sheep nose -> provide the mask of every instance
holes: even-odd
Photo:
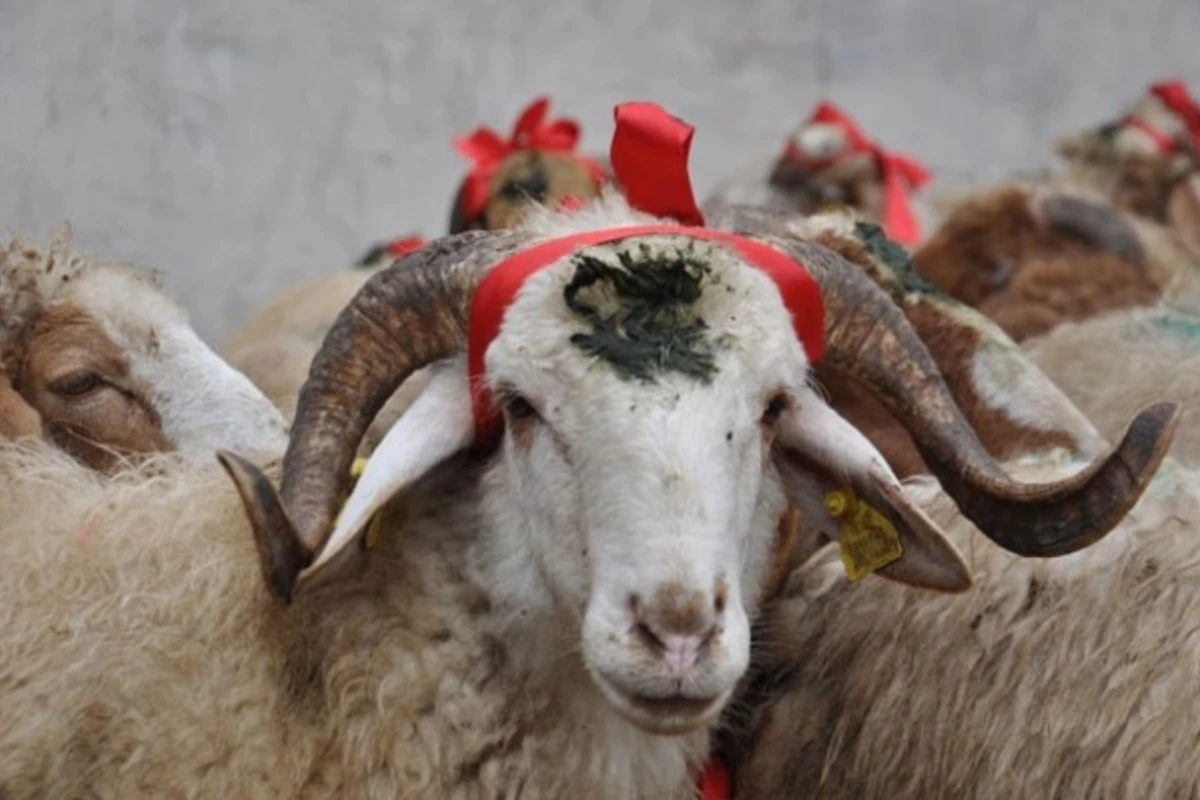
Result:
[[[687,593],[679,591],[677,587],[668,587],[667,591],[660,590],[651,602],[643,604],[636,595],[630,597],[630,607],[633,617],[635,635],[645,648],[661,657],[672,674],[681,677],[707,656],[709,644],[717,632],[722,603],[699,592]]]

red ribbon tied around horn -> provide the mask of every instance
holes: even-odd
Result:
[[[1178,80],[1158,82],[1150,87],[1150,93],[1156,97],[1169,109],[1184,122],[1191,136],[1193,145],[1200,154],[1200,105],[1191,95],[1182,81]]]
[[[575,120],[563,118],[547,122],[549,98],[543,96],[537,98],[522,111],[514,125],[511,135],[506,139],[491,128],[480,126],[468,136],[458,138],[454,142],[455,148],[473,162],[473,167],[467,178],[463,197],[464,215],[469,219],[475,219],[482,213],[488,202],[491,179],[504,160],[513,153],[524,150],[534,150],[573,153],[580,137],[580,127]],[[591,159],[579,156],[598,181],[603,179],[604,169]]]
[[[928,182],[932,176],[923,165],[911,157],[891,152],[869,139],[859,126],[843,111],[832,103],[824,102],[818,105],[807,123],[837,126],[844,136],[848,145],[841,151],[828,158],[814,158],[805,153],[789,138],[785,146],[785,158],[809,169],[822,169],[859,153],[870,153],[876,160],[883,184],[884,200],[882,225],[890,238],[906,246],[915,245],[920,239],[919,225],[909,203],[909,194]]]

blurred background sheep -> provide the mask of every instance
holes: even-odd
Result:
[[[369,0],[348,5],[281,2],[193,4],[174,0],[70,0],[59,3],[0,3],[0,108],[0,229],[37,235],[70,219],[80,247],[165,269],[167,286],[187,302],[200,335],[219,346],[260,306],[283,289],[355,261],[372,243],[415,232],[430,238],[444,232],[454,191],[469,165],[451,144],[481,123],[506,132],[520,109],[542,92],[552,97],[552,115],[579,119],[584,152],[606,152],[615,102],[653,98],[696,125],[692,178],[701,197],[738,167],[778,153],[785,137],[825,98],[837,103],[873,137],[920,160],[934,176],[923,191],[932,194],[981,187],[1053,164],[1056,141],[1116,116],[1156,80],[1172,77],[1200,87],[1193,37],[1200,28],[1200,6],[1192,0],[1069,0],[963,4],[945,0],[735,0],[675,3],[636,1],[397,3]]]

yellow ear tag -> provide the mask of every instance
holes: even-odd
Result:
[[[854,582],[898,559],[904,554],[900,537],[892,523],[881,513],[865,501],[857,497],[851,488],[830,491],[825,498],[825,507],[829,514],[843,523],[838,539],[840,556],[849,580]]]
[[[389,516],[386,512],[389,508],[385,507],[373,515],[367,527],[363,542],[364,549],[369,549],[378,545],[382,539],[385,518]],[[351,477],[357,480],[364,472],[367,462],[367,458],[357,457],[352,464],[350,471]],[[395,523],[398,527],[400,518],[398,514]]]

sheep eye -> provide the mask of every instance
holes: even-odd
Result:
[[[761,418],[761,422],[766,425],[772,425],[776,423],[789,406],[789,400],[786,394],[781,392],[774,395],[768,402]]]
[[[103,381],[97,373],[89,371],[78,371],[70,374],[53,382],[50,388],[57,395],[72,399],[76,399],[91,393],[102,385]]]
[[[503,407],[505,412],[510,418],[519,419],[526,419],[536,416],[536,410],[531,403],[519,394],[511,393],[506,393],[503,399]]]

